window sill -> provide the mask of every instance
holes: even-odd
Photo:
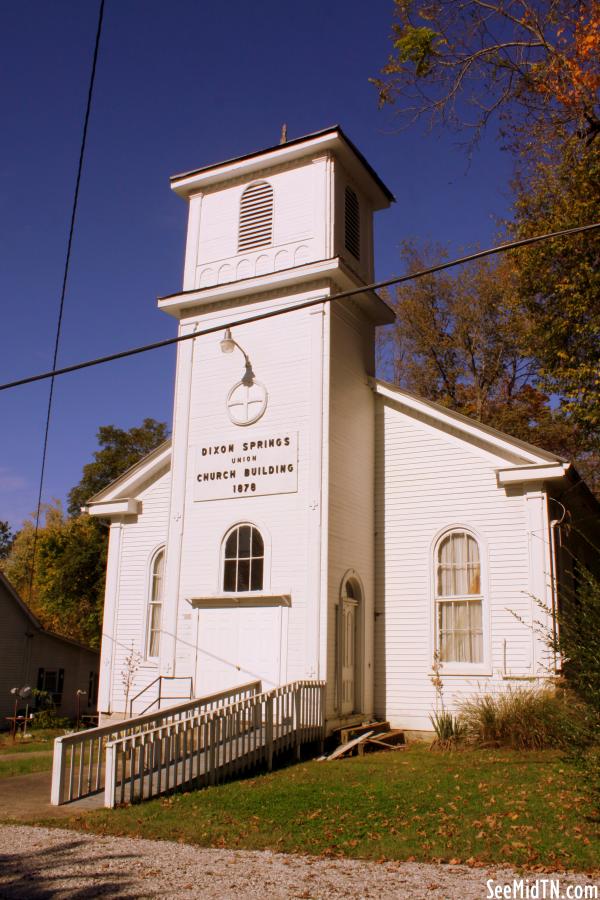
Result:
[[[222,592],[214,594],[206,594],[199,597],[187,598],[187,602],[195,609],[212,608],[264,607],[291,607],[291,593],[277,593],[260,591],[236,593],[232,592]]]
[[[493,677],[493,670],[487,667],[475,664],[471,666],[465,664],[453,666],[447,665],[441,667],[439,674],[441,678],[449,676],[456,677]],[[435,672],[430,672],[429,678],[434,677]]]

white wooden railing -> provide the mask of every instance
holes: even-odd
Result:
[[[264,765],[270,770],[275,756],[284,751],[294,750],[299,759],[301,745],[306,742],[323,741],[325,736],[325,682],[297,681],[265,693],[253,694],[221,707],[159,725],[154,728],[115,738],[106,744],[106,770],[104,804],[108,807],[145,800],[178,788],[195,788],[220,782],[236,774]]]
[[[105,789],[105,767],[106,747],[112,742],[146,732],[170,724],[182,722],[201,713],[207,713],[232,703],[245,700],[259,694],[261,690],[261,681],[254,681],[225,691],[194,699],[187,702],[103,726],[62,736],[55,740],[52,777],[51,804],[58,805],[72,801]]]

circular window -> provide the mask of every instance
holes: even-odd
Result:
[[[234,424],[242,426],[250,425],[257,421],[264,413],[267,406],[268,396],[266,388],[263,384],[255,380],[249,385],[242,380],[233,386],[227,396],[226,404],[229,417]]]

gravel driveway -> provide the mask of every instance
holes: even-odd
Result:
[[[274,853],[205,849],[176,843],[98,836],[79,832],[23,826],[0,826],[0,897],[33,900],[44,898],[93,898],[101,896],[125,898],[218,898],[224,900],[239,898],[260,898],[264,900],[362,898],[382,900],[455,898],[465,900],[489,897],[486,880],[490,878],[511,883],[515,873],[505,869],[473,869],[463,866],[404,863],[377,863],[354,860],[334,860]],[[569,883],[593,884],[588,876],[561,876],[561,890]],[[529,875],[530,880],[552,876]]]

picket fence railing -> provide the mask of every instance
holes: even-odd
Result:
[[[106,770],[104,805],[108,807],[149,799],[179,787],[193,788],[215,783],[263,764],[270,770],[275,756],[284,751],[294,750],[299,758],[301,745],[306,742],[323,741],[325,737],[325,682],[297,681],[263,693],[254,693],[210,711],[204,711],[136,733],[114,738],[106,744]]]
[[[111,742],[140,734],[170,724],[182,722],[201,713],[206,713],[254,696],[261,692],[261,681],[254,681],[228,690],[198,698],[139,716],[59,737],[55,739],[52,776],[51,805],[60,805],[101,791],[105,788],[106,748]]]

